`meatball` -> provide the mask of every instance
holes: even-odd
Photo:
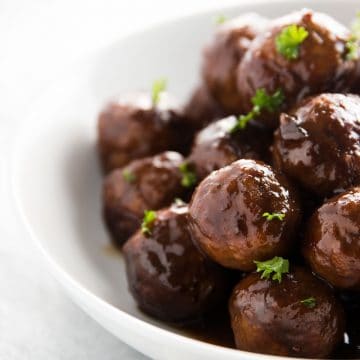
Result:
[[[151,95],[147,93],[137,93],[125,96],[117,102],[110,103],[101,113],[98,120],[98,147],[101,161],[104,171],[108,172],[116,168],[123,167],[132,160],[156,154],[166,150],[186,151],[189,141],[191,141],[191,128],[179,108],[167,94],[162,93],[156,106],[152,103]]]
[[[314,213],[309,223],[303,251],[305,257],[314,271],[329,282],[334,286],[339,288],[360,290],[360,188],[354,188],[329,200]]]
[[[248,124],[246,128],[233,134],[229,132],[235,126],[237,119],[233,116],[231,116],[217,121],[209,125],[196,135],[191,152],[188,159],[189,163],[193,166],[197,175],[198,179],[203,179],[212,172],[232,163],[240,158],[244,158],[264,160],[268,160],[268,150],[272,140],[272,133],[259,126]]]
[[[232,326],[237,347],[242,350],[250,351],[282,356],[317,358],[323,358],[329,355],[342,340],[345,320],[344,311],[332,293],[329,287],[303,268],[295,268],[291,273],[283,275],[281,283],[268,279],[262,279],[259,274],[252,274],[243,279],[234,289],[229,304]]]
[[[254,261],[267,259],[276,255],[286,254],[294,242],[294,236],[299,219],[299,210],[297,201],[288,184],[282,176],[274,172],[271,167],[259,161],[241,159],[219,170],[212,173],[202,181],[194,192],[190,205],[191,228],[194,241],[208,256],[216,262],[226,267],[247,271],[253,270],[255,266]]]
[[[237,89],[237,68],[241,59],[248,48],[253,38],[259,34],[266,26],[267,20],[257,14],[249,13],[226,22],[219,26],[210,44],[204,49],[204,53],[202,71],[204,82],[212,95],[221,105],[225,109],[230,113],[237,113],[239,109],[239,103],[240,101]]]
[[[103,212],[105,221],[110,232],[115,245],[120,246],[139,228],[145,210],[155,210],[170,205],[175,197],[180,197],[184,194],[185,188],[181,185],[182,175],[179,168],[184,159],[180,154],[173,152],[166,152],[159,155],[133,161],[127,166],[123,168],[114,170],[105,178],[103,186]]]
[[[237,84],[243,112],[251,111],[252,106],[251,99],[255,94],[257,89],[263,89],[271,95],[279,89],[283,91],[286,100],[283,106],[287,108],[307,96],[330,91],[344,92],[350,89],[354,80],[356,71],[356,60],[348,60],[346,43],[351,37],[350,31],[335,20],[324,14],[305,9],[277,19],[270,24],[267,31],[257,37],[251,44],[249,49],[244,56],[238,68],[237,75]],[[277,50],[277,38],[290,24],[305,28],[309,34],[298,47],[298,54],[296,58],[289,59]],[[261,121],[272,127],[277,127],[278,117],[265,113]]]
[[[360,183],[360,97],[353,95],[331,94],[323,94],[307,100],[288,114],[281,114],[280,126],[275,135],[273,153],[275,166],[294,179],[305,188],[320,196],[327,196]]]
[[[228,292],[228,285],[227,274],[224,269],[206,259],[197,249],[192,242],[188,226],[188,210],[187,205],[178,206],[174,204],[172,207],[156,212],[156,218],[151,226],[151,232],[145,234],[139,231],[131,237],[124,247],[124,252],[128,282],[130,290],[141,309],[150,315],[163,320],[174,322],[183,322],[197,319],[221,303]]]
[[[188,102],[185,107],[184,111],[186,116],[192,124],[195,129],[200,129],[212,122],[225,116],[226,114],[224,110],[221,107],[215,100],[209,92],[206,86],[202,84],[202,85],[195,89]]]

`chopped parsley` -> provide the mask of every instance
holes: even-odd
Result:
[[[267,217],[265,218],[270,221],[276,219],[281,221],[284,220],[285,216],[285,214],[283,213],[272,213],[266,212],[262,214],[263,217]]]
[[[355,36],[351,36],[347,42],[346,41],[345,47],[346,51],[346,55],[345,56],[346,60],[357,60],[359,57],[359,40]]]
[[[215,22],[217,25],[221,25],[225,23],[228,19],[225,15],[221,14],[217,16],[215,20]]]
[[[154,106],[158,105],[160,98],[161,93],[162,93],[166,90],[167,84],[167,83],[166,79],[162,78],[155,81],[154,82],[152,88],[152,102]]]
[[[275,40],[276,48],[278,52],[282,55],[288,60],[293,60],[298,58],[299,54],[299,50],[300,46],[309,35],[308,31],[304,27],[293,24],[284,28],[277,36]]]
[[[283,102],[285,98],[283,93],[280,88],[271,95],[267,94],[266,90],[262,88],[257,90],[255,95],[253,96],[251,100],[253,107],[251,111],[245,115],[241,115],[239,116],[236,124],[230,129],[230,133],[233,133],[246,127],[248,122],[260,115],[263,110],[266,110],[270,112],[274,112],[280,107]]]
[[[186,161],[179,166],[179,169],[182,175],[181,185],[184,187],[189,188],[195,185],[197,181],[197,179],[196,175],[190,168],[188,163]]]
[[[290,272],[289,271],[289,262],[288,260],[277,256],[272,259],[265,261],[262,262],[258,261],[254,261],[257,267],[257,272],[262,272],[261,278],[276,280],[280,283],[282,280],[282,274]]]
[[[153,224],[156,219],[156,212],[152,210],[145,210],[144,213],[143,222],[142,220],[141,229],[142,233],[147,235],[151,235],[151,228]]]
[[[360,12],[357,12],[355,20],[352,22],[351,27],[351,34],[349,38],[346,42],[345,45],[345,49],[344,58],[347,60],[357,60],[359,57],[359,51],[360,29]]]
[[[316,299],[314,297],[311,297],[304,299],[299,302],[304,305],[306,307],[311,309],[315,307],[316,305]]]
[[[284,100],[284,95],[281,89],[279,89],[271,95],[268,95],[266,91],[263,89],[258,89],[256,92],[255,96],[251,100],[254,106],[255,111],[259,113],[264,109],[270,112],[274,112],[280,107]]]
[[[129,183],[134,183],[132,182],[136,181],[136,177],[134,173],[133,173],[129,170],[128,169],[124,169],[122,173],[124,179]]]

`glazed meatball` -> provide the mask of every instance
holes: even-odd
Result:
[[[126,269],[129,287],[131,292],[141,309],[150,315],[163,320],[174,322],[184,322],[197,319],[221,303],[228,292],[228,285],[227,274],[224,269],[206,259],[197,249],[192,242],[188,226],[188,209],[186,205],[180,206],[173,205],[172,207],[156,212],[156,218],[151,226],[151,232],[143,234],[140,230],[126,243],[123,249],[126,263]]]
[[[228,165],[241,158],[268,160],[269,156],[267,152],[272,141],[272,133],[261,127],[254,125],[248,124],[246,128],[235,133],[229,132],[235,125],[237,120],[233,115],[232,116],[216,121],[197,133],[193,145],[188,161],[193,167],[197,175],[198,179],[203,179],[212,172]]]
[[[323,94],[305,101],[298,107],[288,114],[281,114],[280,126],[275,135],[273,150],[274,162],[276,167],[295,180],[305,188],[320,196],[327,196],[360,183],[360,97],[353,95],[331,94]]]
[[[194,192],[190,205],[191,228],[195,243],[214,261],[226,267],[247,271],[253,270],[255,266],[254,261],[267,259],[276,255],[286,254],[294,243],[294,237],[299,218],[299,210],[296,198],[285,179],[279,174],[275,173],[272,168],[259,161],[241,159],[226,167],[212,173],[202,181]]]
[[[185,110],[184,110],[186,118],[190,121],[193,127],[198,130],[204,127],[212,122],[225,116],[226,114],[225,112],[212,96],[209,92],[206,86],[202,84],[202,85],[195,89],[188,102],[185,106]]]
[[[280,89],[284,92],[285,98],[284,109],[308,96],[330,91],[344,92],[350,89],[356,73],[356,60],[347,60],[347,42],[351,36],[350,31],[342,25],[323,13],[316,13],[306,9],[275,20],[270,24],[267,31],[256,38],[251,44],[249,49],[244,56],[238,68],[237,79],[238,90],[244,112],[250,111],[252,107],[251,99],[258,89],[264,89],[269,95]],[[309,33],[298,47],[298,56],[290,59],[278,50],[277,43],[278,36],[291,25],[302,27]],[[278,119],[275,115],[265,114],[261,121],[272,127],[277,127]]]
[[[304,255],[314,271],[333,285],[340,288],[360,290],[360,188],[354,188],[329,200],[315,212],[310,221],[304,246]]]
[[[181,154],[173,152],[166,152],[159,155],[133,161],[127,166],[123,168],[114,170],[105,178],[103,186],[103,208],[104,218],[108,228],[112,236],[113,241],[117,246],[121,246],[139,227],[145,210],[155,210],[170,205],[175,197],[180,197],[184,194],[185,188],[181,185],[182,175],[179,169],[184,160]]]
[[[291,273],[283,275],[281,282],[268,279],[262,279],[259,274],[252,274],[243,279],[234,289],[229,304],[233,331],[237,347],[242,350],[250,351],[282,356],[317,358],[323,358],[329,355],[342,340],[344,328],[344,312],[341,306],[337,301],[329,287],[303,268],[295,268]]]
[[[137,93],[124,96],[117,102],[110,103],[101,113],[98,120],[98,147],[101,161],[104,171],[108,172],[116,168],[123,167],[131,161],[135,159],[151,156],[166,150],[185,151],[191,138],[192,131],[180,109],[176,103],[165,93],[161,94],[157,106],[153,105],[150,94],[146,93]]]
[[[259,34],[266,26],[267,20],[257,14],[249,13],[228,21],[219,26],[210,44],[205,48],[204,53],[202,71],[204,82],[212,95],[221,105],[225,109],[230,113],[237,113],[240,107],[239,103],[240,101],[237,89],[237,68],[241,59],[248,48],[253,38]]]

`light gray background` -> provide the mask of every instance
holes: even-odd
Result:
[[[68,64],[130,32],[167,18],[239,2],[230,0],[131,0],[127,1],[117,0],[71,0],[0,0],[0,360],[98,359],[104,360],[117,359],[140,359],[144,358],[104,330],[70,301],[50,275],[43,261],[19,220],[11,193],[10,174],[11,149],[18,130],[36,99]]]

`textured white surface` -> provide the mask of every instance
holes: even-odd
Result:
[[[167,0],[133,0],[129,1],[115,0],[71,0],[0,0],[0,208],[0,354],[0,359],[13,360],[22,359],[103,359],[142,359],[143,357],[106,332],[72,303],[49,274],[43,261],[17,217],[10,188],[10,158],[12,145],[22,121],[31,108],[32,104],[66,66],[79,57],[107,44],[127,33],[155,22],[181,14],[238,2],[229,0],[223,1],[210,0],[184,1],[178,2]]]

